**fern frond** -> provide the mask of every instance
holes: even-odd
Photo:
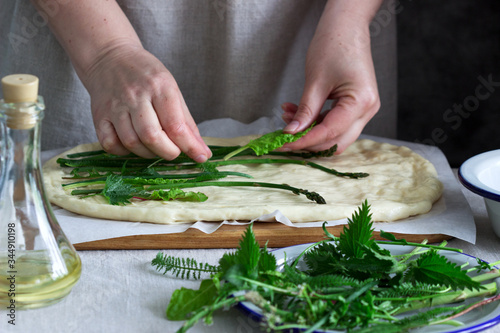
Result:
[[[200,279],[202,273],[213,274],[219,272],[219,267],[205,263],[198,263],[195,259],[189,258],[181,258],[164,255],[163,253],[159,252],[156,257],[152,260],[151,264],[159,271],[163,270],[163,274],[169,272],[177,277],[184,279]]]

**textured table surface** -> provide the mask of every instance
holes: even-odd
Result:
[[[168,278],[154,271],[149,264],[156,254],[157,250],[122,250],[120,251],[81,251],[80,255],[83,263],[83,269],[81,278],[69,296],[59,303],[46,308],[16,312],[16,326],[8,324],[7,312],[0,308],[0,332],[123,332],[174,332],[182,323],[170,322],[165,317],[165,310],[173,291],[181,286],[197,289],[199,282]],[[500,257],[500,239],[495,235],[489,222],[484,203],[482,198],[464,189],[463,191],[472,209],[477,228],[477,241],[475,245],[456,239],[450,240],[450,246],[461,248],[467,253],[491,262]],[[235,309],[217,313],[214,319],[215,323],[210,327],[199,324],[189,332],[261,332],[256,323]],[[194,257],[214,264],[226,250],[211,250],[168,250],[163,252],[179,256]],[[487,332],[500,332],[500,325],[487,330]]]

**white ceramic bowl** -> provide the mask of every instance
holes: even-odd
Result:
[[[500,238],[500,149],[483,153],[470,158],[461,165],[458,174],[460,182],[469,190],[483,197],[485,202],[489,218],[496,234]]]

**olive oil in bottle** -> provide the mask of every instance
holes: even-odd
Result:
[[[38,77],[26,74],[8,75],[2,79],[3,98],[0,102],[0,306],[9,310],[11,314],[18,309],[41,307],[55,303],[67,295],[78,280],[81,273],[81,261],[75,249],[64,234],[57,221],[44,191],[40,159],[40,145],[41,123],[45,107],[42,96],[38,96]]]

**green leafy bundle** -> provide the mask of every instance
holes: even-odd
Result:
[[[441,252],[461,250],[447,248],[445,243],[436,246],[423,243],[413,243],[396,239],[392,234],[381,232],[389,241],[374,241],[369,205],[365,202],[351,218],[339,237],[332,236],[323,225],[326,239],[310,246],[295,258],[288,258],[278,271],[276,259],[265,247],[260,248],[250,225],[243,236],[238,249],[234,252],[224,254],[217,265],[200,264],[192,259],[186,265],[182,265],[180,259],[159,254],[151,263],[160,271],[182,277],[189,275],[199,279],[204,273],[208,277],[202,281],[199,290],[183,288],[174,291],[166,312],[168,320],[186,320],[178,332],[185,332],[201,319],[208,324],[212,323],[214,311],[245,301],[253,303],[261,309],[263,318],[261,323],[267,330],[282,331],[298,328],[311,332],[315,330],[344,330],[360,332],[405,332],[412,328],[438,323],[461,325],[455,318],[481,305],[500,299],[499,295],[484,299],[498,293],[496,282],[487,282],[500,276],[499,271],[491,269],[491,265],[478,261],[479,265],[467,270],[448,260]],[[394,255],[382,247],[387,244],[409,246],[408,253]],[[475,303],[463,303],[464,299],[476,299]],[[487,269],[487,272],[471,277],[474,272],[478,274]]]
[[[198,202],[205,202],[208,198],[203,192],[185,192],[184,189],[210,186],[225,187],[233,186],[244,187],[255,187],[289,191],[296,195],[303,195],[308,199],[319,204],[326,203],[323,197],[317,193],[285,184],[280,184],[250,181],[221,181],[227,177],[234,177],[253,178],[248,174],[232,171],[219,171],[217,167],[226,165],[245,164],[296,164],[311,167],[336,176],[356,179],[369,176],[365,173],[343,173],[323,166],[308,160],[310,158],[332,156],[336,150],[336,146],[324,151],[316,152],[296,152],[284,153],[271,151],[288,142],[292,142],[305,135],[311,128],[293,135],[283,133],[279,131],[266,134],[243,147],[234,147],[211,146],[213,158],[202,164],[195,162],[183,154],[171,162],[160,159],[145,159],[132,154],[125,156],[110,155],[103,151],[91,151],[68,155],[67,158],[59,158],[57,161],[61,167],[70,168],[75,181],[62,185],[66,189],[72,189],[72,194],[84,197],[95,195],[103,195],[111,205],[125,205],[130,203],[131,199],[148,200],[160,200],[164,201],[175,200]],[[265,154],[281,156],[281,158],[250,158],[227,161],[222,159],[229,155],[249,155],[253,156]],[[180,173],[179,170],[186,170],[186,173]]]
[[[236,155],[248,149],[252,149],[257,156],[265,155],[274,150],[283,146],[284,144],[294,142],[306,135],[313,127],[315,124],[313,123],[310,127],[303,131],[296,133],[297,134],[284,133],[283,130],[279,130],[269,133],[263,135],[258,138],[251,140],[248,144],[233,151],[227,154],[224,158],[225,161]]]

